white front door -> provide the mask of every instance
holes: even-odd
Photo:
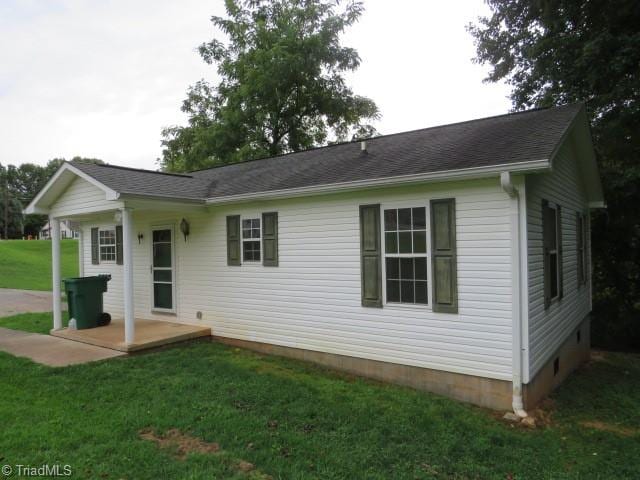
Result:
[[[152,232],[152,266],[151,270],[152,278],[152,305],[154,310],[173,312],[175,311],[175,271],[174,232],[172,226],[163,226],[161,227],[153,227]]]

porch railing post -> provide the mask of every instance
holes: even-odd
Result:
[[[57,218],[50,218],[49,222],[52,247],[52,275],[53,313],[53,330],[59,330],[62,328],[61,290],[61,275],[60,252],[60,220]]]
[[[130,344],[134,343],[135,333],[135,320],[133,274],[133,254],[132,250],[133,240],[133,225],[131,209],[127,208],[122,208],[123,252],[124,293],[124,313],[125,335],[125,343]]]

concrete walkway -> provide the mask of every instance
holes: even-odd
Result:
[[[0,317],[10,316],[21,313],[40,312],[48,312],[52,311],[52,292],[48,291],[38,291],[10,289],[0,288]],[[66,302],[63,302],[63,308],[66,308]]]
[[[51,336],[3,328],[0,327],[0,350],[16,356],[29,358],[35,362],[50,366],[63,366],[84,363],[126,355],[126,353],[118,351]]]

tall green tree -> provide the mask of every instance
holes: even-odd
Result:
[[[487,0],[492,15],[480,19],[468,28],[476,40],[477,61],[492,66],[488,81],[505,81],[513,87],[511,97],[514,109],[549,106],[584,100],[591,118],[592,130],[608,208],[594,213],[592,220],[594,318],[593,327],[593,341],[597,345],[613,348],[640,348],[640,33],[640,3],[636,0]]]
[[[30,235],[36,236],[47,221],[47,215],[23,215],[22,211],[45,185],[66,159],[56,158],[49,161],[46,166],[42,166],[29,163],[25,163],[18,166],[12,165],[4,166],[0,163],[0,226],[0,237],[19,238]],[[90,163],[105,163],[101,160],[76,156],[70,161]]]
[[[0,163],[0,224],[2,227],[0,230],[0,238],[6,239],[11,238],[22,238],[24,226],[22,211],[22,204],[14,188],[15,179],[17,178],[17,168],[12,165],[4,166]]]
[[[221,81],[215,85],[203,80],[190,87],[181,109],[189,116],[188,126],[172,126],[162,131],[163,158],[159,161],[164,170],[182,171],[235,162],[299,150],[329,142],[372,135],[376,132],[368,122],[378,117],[378,109],[372,100],[355,94],[346,84],[343,74],[358,68],[360,59],[356,50],[340,45],[340,35],[358,20],[364,10],[361,2],[349,2],[343,5],[339,0],[226,0],[226,17],[212,17],[213,24],[226,38],[226,43],[217,37],[199,47],[199,52],[206,64],[215,65]]]

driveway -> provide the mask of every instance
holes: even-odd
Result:
[[[89,362],[126,355],[126,353],[51,336],[3,328],[0,327],[0,350],[19,357],[26,357],[38,363],[50,366],[64,366]]]
[[[36,291],[28,290],[6,289],[0,288],[0,317],[11,316],[19,313],[42,312],[48,312],[52,311],[52,292],[48,291]],[[66,309],[66,302],[63,302],[63,309]]]

